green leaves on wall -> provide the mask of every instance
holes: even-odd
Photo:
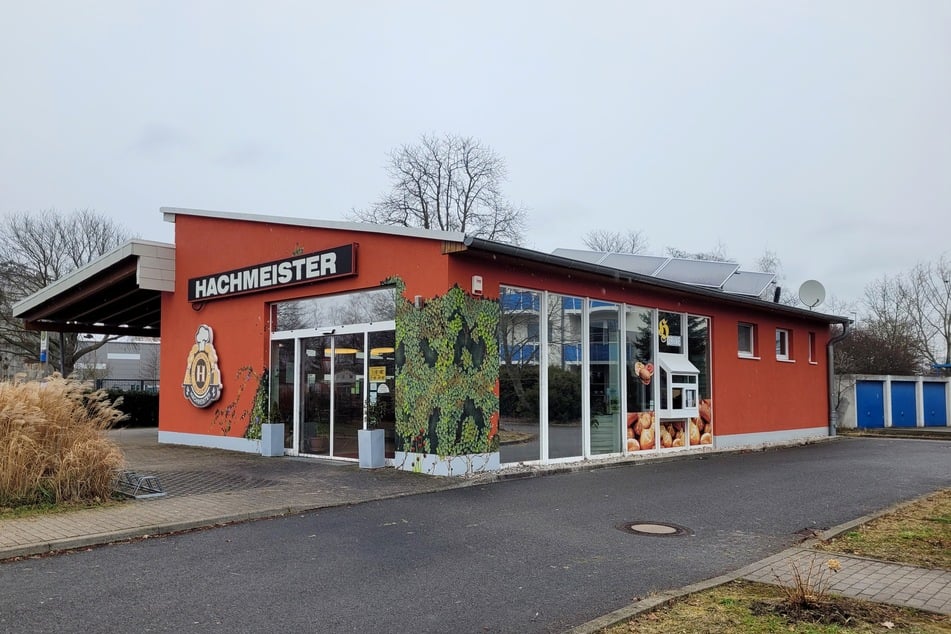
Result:
[[[406,301],[398,301],[396,317],[396,424],[397,450],[450,456],[498,451],[498,430],[499,399],[496,390],[499,367],[497,333],[500,311],[498,302],[471,296],[455,285],[446,295],[430,299],[421,309]],[[403,295],[404,286],[397,280],[399,296]]]

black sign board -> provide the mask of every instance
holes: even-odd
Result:
[[[261,291],[314,282],[356,274],[356,244],[350,244],[312,253],[297,255],[288,258],[228,271],[189,279],[188,286],[188,301],[193,302],[202,302],[234,295]]]

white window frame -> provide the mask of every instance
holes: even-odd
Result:
[[[794,361],[791,352],[792,334],[789,329],[777,328],[776,331],[776,359],[779,361]]]
[[[814,365],[818,364],[816,349],[816,333],[810,331],[808,334],[809,352],[808,350],[809,358],[809,363]]]
[[[737,347],[739,357],[757,359],[756,352],[756,324],[745,322],[738,322],[738,349]],[[748,328],[750,334],[749,338],[750,344],[750,350],[745,350],[740,348],[740,338],[739,334],[741,328]]]

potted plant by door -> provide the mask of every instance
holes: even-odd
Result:
[[[382,468],[385,463],[385,437],[384,430],[378,427],[383,415],[383,406],[379,402],[367,406],[367,416],[368,428],[358,430],[358,452],[360,468]]]
[[[258,387],[256,391],[250,415],[249,428],[259,430],[260,443],[262,456],[271,457],[284,455],[285,439],[285,426],[281,420],[277,403],[269,403],[269,375],[266,367],[258,378]],[[253,372],[248,368],[249,376],[254,376]]]

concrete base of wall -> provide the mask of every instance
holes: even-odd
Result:
[[[172,444],[212,448],[249,453],[261,454],[261,441],[217,435],[210,435],[163,431],[159,430],[158,435],[158,442],[162,444]]]
[[[756,449],[771,446],[787,445],[821,439],[829,436],[828,427],[822,427],[742,434],[720,435],[715,436],[715,446],[717,450]]]
[[[476,454],[471,454],[460,456],[440,457],[434,454],[428,454],[409,452],[395,452],[394,466],[398,469],[431,475],[444,476],[463,476],[481,472],[498,471],[501,465],[499,452]]]

